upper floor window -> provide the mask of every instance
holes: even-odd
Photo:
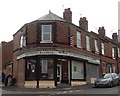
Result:
[[[90,37],[88,36],[86,36],[86,49],[89,50],[90,50]]]
[[[95,51],[98,52],[99,52],[98,45],[98,41],[99,40],[95,39]]]
[[[80,49],[81,45],[81,33],[79,32],[77,32],[77,47],[79,47]]]
[[[115,48],[112,48],[112,58],[115,58]]]
[[[52,42],[52,25],[42,25],[42,42],[49,43],[50,43],[51,40]]]
[[[104,56],[105,52],[105,48],[104,43],[101,43],[102,53]]]
[[[23,36],[23,34],[20,38],[20,47],[25,47],[26,45],[26,36]]]

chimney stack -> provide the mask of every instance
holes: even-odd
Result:
[[[70,8],[66,9],[65,9],[63,13],[63,18],[68,22],[72,23],[72,10],[71,12]]]
[[[118,42],[118,37],[117,33],[113,33],[112,35],[112,39],[116,42]]]
[[[88,31],[88,22],[86,18],[87,17],[82,17],[84,18],[80,18],[79,23],[80,28],[84,29],[84,30]]]
[[[101,27],[99,27],[98,32],[99,36],[104,38],[105,36],[105,30],[103,26]]]

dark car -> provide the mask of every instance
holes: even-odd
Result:
[[[100,76],[96,79],[94,85],[95,83],[95,87],[112,87],[116,85],[119,85],[120,84],[120,80],[119,76],[115,73],[108,73],[100,75]]]

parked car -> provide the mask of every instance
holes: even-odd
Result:
[[[120,84],[120,80],[119,76],[115,73],[105,73],[107,74],[103,74],[98,77],[95,81],[94,85],[96,86],[94,87],[112,87],[116,85],[119,85]]]

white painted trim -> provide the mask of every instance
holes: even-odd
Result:
[[[51,24],[49,25],[42,25],[42,42],[45,42],[52,41],[52,25]],[[49,26],[50,28],[50,40],[43,40],[43,27],[45,26]],[[44,33],[47,34],[49,33]]]
[[[88,62],[98,64],[100,64],[100,60],[96,58],[93,58],[89,56],[84,56],[86,55],[76,53],[69,51],[68,51],[64,49],[51,49],[53,48],[49,49],[51,48],[46,48],[45,50],[41,50],[37,51],[38,50],[34,51],[29,52],[31,51],[23,53],[17,56],[17,59],[22,59],[20,58],[26,57],[38,55],[54,55],[67,56],[77,58],[88,60]]]

